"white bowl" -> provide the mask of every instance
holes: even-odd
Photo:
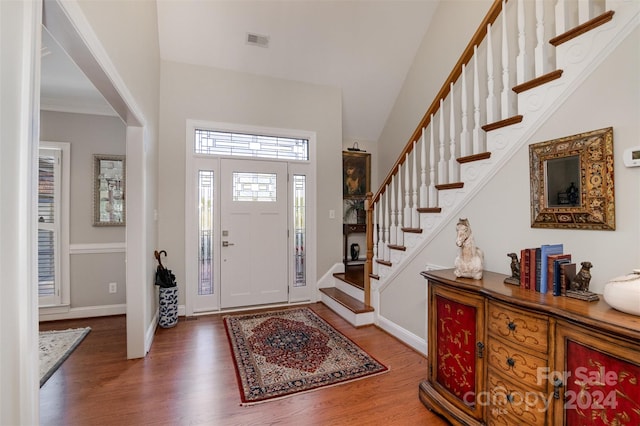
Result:
[[[615,278],[610,281],[605,285],[603,295],[605,301],[612,307],[623,312],[635,315],[640,316],[640,273],[635,273]]]

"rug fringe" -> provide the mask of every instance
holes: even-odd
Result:
[[[386,370],[374,373],[347,381],[348,382],[339,382],[313,389],[309,389],[289,394],[263,400],[250,402],[240,402],[238,406],[250,406],[259,405],[263,403],[271,402],[285,399],[301,395],[335,387],[343,385],[348,385],[349,383],[353,383],[363,379],[371,378],[376,376],[381,375],[390,371],[388,366]]]

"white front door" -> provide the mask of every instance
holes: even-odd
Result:
[[[287,164],[283,162],[222,159],[220,178],[220,255],[221,307],[226,308],[284,302],[288,301],[288,288],[287,205]]]

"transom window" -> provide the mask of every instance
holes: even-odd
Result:
[[[309,161],[309,141],[304,139],[236,133],[201,129],[195,129],[195,150],[196,154],[224,155],[275,159]]]

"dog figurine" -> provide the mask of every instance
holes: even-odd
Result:
[[[511,267],[512,277],[515,278],[519,279],[520,277],[520,263],[518,260],[517,254],[515,253],[508,253],[507,256],[511,258],[510,269]]]
[[[588,292],[591,278],[590,270],[593,266],[591,262],[585,261],[581,263],[581,269],[576,275],[571,282],[571,290],[576,291]]]

